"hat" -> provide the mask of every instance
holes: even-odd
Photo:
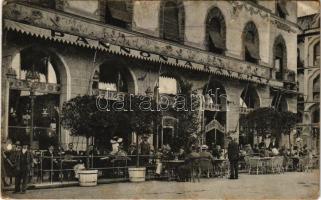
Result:
[[[20,141],[16,141],[15,145],[17,146],[21,146],[21,145]]]
[[[115,136],[110,140],[111,144],[120,143],[124,140],[123,139],[118,137],[119,136]]]
[[[203,150],[207,150],[208,148],[208,146],[206,145],[202,145],[201,148]]]

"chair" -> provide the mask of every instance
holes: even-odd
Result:
[[[183,164],[179,167],[180,175],[180,179],[186,181],[195,182],[195,179],[197,179],[199,183],[200,181],[200,171],[201,173],[200,164],[200,158],[190,158],[185,160],[184,164]]]
[[[198,160],[200,168],[200,175],[204,174],[205,172],[206,177],[209,178],[211,173],[212,175],[213,173],[213,165],[210,159],[208,158],[199,158]]]
[[[250,158],[249,161],[250,170],[249,168],[249,174],[251,174],[253,168],[254,170],[255,168],[257,176],[260,172],[263,174],[263,163],[260,159],[254,158]]]

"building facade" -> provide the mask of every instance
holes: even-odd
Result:
[[[313,15],[303,16],[298,18],[298,25],[302,28],[302,33],[298,35],[298,71],[299,91],[301,94],[298,98],[298,113],[300,117],[299,120],[298,128],[302,136],[304,144],[306,144],[312,149],[319,152],[319,143],[320,139],[319,135],[320,129],[320,14],[318,13]]]
[[[272,106],[280,110],[297,111],[297,36],[300,32],[297,22],[297,1],[198,1],[172,0],[150,1],[134,0],[122,1],[94,0],[88,1],[66,0],[27,0],[23,1],[8,1],[3,9],[3,31],[2,100],[2,137],[16,140],[21,137],[30,137],[30,126],[35,127],[33,136],[41,148],[45,148],[45,140],[64,144],[71,142],[79,142],[79,138],[70,137],[68,132],[59,127],[60,110],[64,102],[78,95],[97,94],[107,91],[140,94],[151,91],[158,85],[160,93],[175,94],[180,93],[180,82],[185,81],[192,83],[194,92],[203,95],[212,93],[215,98],[211,99],[217,107],[205,109],[204,117],[205,125],[214,121],[225,128],[210,130],[204,136],[204,141],[208,144],[214,142],[223,146],[226,133],[233,132],[233,137],[241,138],[246,136],[239,121],[240,116],[255,108]],[[160,124],[161,133],[151,140],[156,147],[171,141],[175,132],[175,119],[164,116],[164,123]],[[282,142],[286,144],[285,138]]]

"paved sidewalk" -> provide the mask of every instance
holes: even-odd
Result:
[[[289,172],[284,174],[266,175],[255,175],[241,174],[239,180],[233,180],[217,178],[207,179],[201,179],[200,183],[196,183],[157,181],[149,181],[141,183],[119,183],[105,184],[94,187],[72,187],[51,189],[31,190],[24,194],[13,194],[9,192],[3,197],[16,198],[39,198],[43,199],[54,198],[80,198],[85,199],[106,198],[121,199],[119,198],[134,199],[142,198],[149,199],[163,198],[161,199],[176,198],[184,199],[188,198],[237,199],[241,198],[254,199],[262,198],[275,199],[316,199],[319,195],[319,171],[315,171],[311,173],[297,172]]]

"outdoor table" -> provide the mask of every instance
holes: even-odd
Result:
[[[177,178],[177,170],[178,166],[179,166],[185,162],[184,160],[163,160],[162,163],[164,163],[165,166],[168,171],[169,176],[168,179],[169,181]]]

